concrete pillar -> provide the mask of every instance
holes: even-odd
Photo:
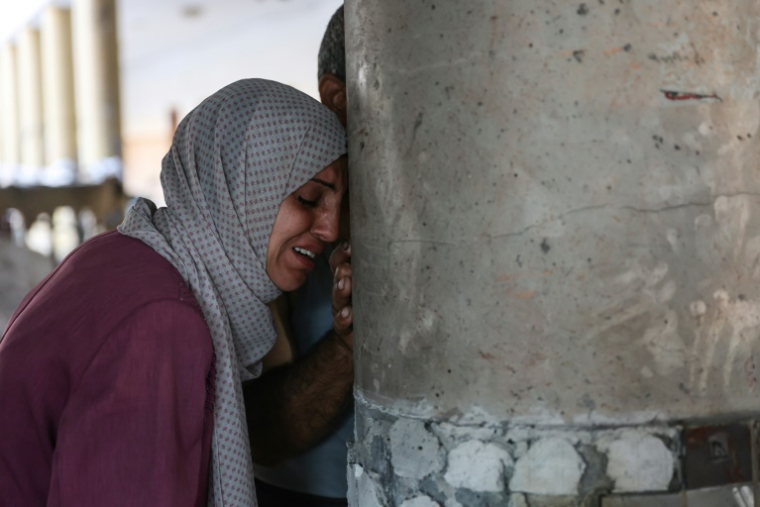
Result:
[[[120,171],[121,150],[119,72],[115,0],[73,0],[72,11],[76,98],[78,152],[81,177],[85,180],[99,180]]]
[[[0,186],[8,186],[13,182],[18,168],[21,162],[18,109],[18,82],[16,48],[14,44],[7,42],[0,49],[0,111],[2,111],[0,118],[2,125],[2,137],[0,141],[3,146],[3,161],[0,172]]]
[[[653,505],[645,503],[615,503],[617,494],[657,493],[678,505],[709,487],[730,488],[731,478],[709,471],[716,448],[749,456],[744,481],[759,477],[756,460],[760,315],[760,225],[758,39],[760,4],[754,0],[664,0],[575,2],[552,1],[357,0],[346,4],[356,362],[357,434],[349,477],[353,505],[457,506],[461,505]],[[720,445],[709,448],[706,427],[717,420],[731,428]]]
[[[22,170],[20,184],[32,184],[37,181],[44,165],[43,109],[40,34],[39,29],[26,27],[18,35],[18,82],[19,114]]]
[[[73,182],[76,168],[77,147],[76,142],[76,125],[71,25],[71,15],[68,9],[50,5],[43,11],[41,32],[43,64],[43,89],[45,121],[45,150],[48,169],[44,178],[48,184],[60,184]]]

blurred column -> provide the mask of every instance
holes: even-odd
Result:
[[[0,51],[0,109],[2,113],[0,117],[0,123],[2,123],[2,137],[0,141],[3,147],[3,163],[0,167],[0,186],[6,186],[12,183],[17,169],[20,163],[20,145],[19,132],[17,70],[16,47],[10,43],[5,43]]]
[[[4,153],[3,130],[3,123],[0,119],[0,186],[2,186],[2,182],[3,176],[5,170],[6,162],[6,158]],[[3,84],[4,85],[1,74],[2,74],[2,68],[0,68],[0,111],[2,108]],[[0,58],[2,58],[1,53]],[[0,62],[0,67],[2,64]]]
[[[0,118],[0,188],[6,185],[5,181],[7,178],[6,173],[8,165],[5,155],[5,144],[3,141],[4,138],[3,133],[3,122]],[[4,93],[3,90],[2,68],[0,68],[0,110],[2,110],[2,98]],[[0,221],[2,221],[1,217]]]
[[[119,75],[115,0],[73,0],[72,16],[76,102],[78,156],[81,178],[87,181],[98,181],[112,175],[121,175],[120,103]]]
[[[18,44],[18,68],[20,136],[21,150],[21,163],[22,169],[18,184],[32,184],[36,183],[44,163],[43,120],[41,67],[40,35],[39,30],[26,26],[19,35]]]
[[[76,153],[76,126],[71,23],[71,14],[69,9],[49,5],[43,13],[41,34],[42,50],[44,116],[45,124],[45,156],[48,166],[43,182],[50,185],[72,184],[75,175]]]

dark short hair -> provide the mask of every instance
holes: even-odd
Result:
[[[318,79],[327,74],[334,74],[345,82],[346,67],[345,60],[345,39],[344,16],[344,7],[340,6],[331,18],[328,24],[320,46],[318,57]]]

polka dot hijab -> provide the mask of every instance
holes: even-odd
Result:
[[[289,86],[267,80],[249,79],[233,83],[206,99],[179,124],[171,148],[162,163],[161,180],[167,206],[159,209],[151,202],[140,198],[117,230],[124,234],[144,241],[177,268],[201,305],[212,338],[216,357],[216,395],[212,449],[210,504],[222,507],[257,506],[241,382],[259,376],[262,358],[275,342],[276,334],[267,305],[281,293],[265,274],[269,238],[281,201],[346,152],[345,133],[335,114],[313,99]]]

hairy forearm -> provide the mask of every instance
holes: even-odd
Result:
[[[253,459],[257,463],[270,466],[307,450],[333,431],[351,404],[353,380],[353,359],[351,349],[342,339],[332,332],[307,354],[293,363],[274,368],[258,379],[244,383],[243,387]]]

